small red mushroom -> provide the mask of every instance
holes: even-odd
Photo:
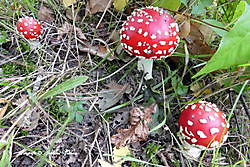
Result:
[[[17,31],[27,39],[35,39],[39,38],[39,37],[41,34],[42,28],[39,22],[35,19],[31,17],[23,17],[25,18],[20,18],[17,23],[16,28],[17,26]]]
[[[166,57],[170,55],[174,52],[177,47],[180,40],[178,33],[179,32],[178,25],[174,20],[172,16],[165,10],[157,7],[147,7],[145,8],[137,9],[130,15],[124,23],[120,32],[120,37],[121,43],[127,52],[143,59],[139,60],[138,67],[144,69],[144,73],[148,73],[145,78],[150,80],[152,77],[152,69],[153,59],[157,59]]]
[[[200,151],[207,149],[213,149],[219,147],[222,143],[226,141],[228,134],[229,122],[228,124],[224,113],[220,110],[218,108],[215,104],[209,102],[201,101],[200,102],[194,103],[189,105],[182,111],[180,116],[178,122],[180,128],[179,135],[182,142],[183,140],[184,146],[188,146],[187,155],[192,157],[196,159],[200,156]]]

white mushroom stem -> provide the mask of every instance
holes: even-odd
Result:
[[[185,155],[193,159],[198,159],[200,156],[202,149],[192,146],[190,147],[188,148],[190,149],[185,150],[184,156]]]
[[[38,39],[32,39],[34,40],[29,40],[29,43],[32,50],[36,50],[41,44]]]
[[[147,80],[154,78],[152,76],[153,60],[154,59],[147,59],[139,58],[138,63],[138,70],[143,71],[145,75],[144,78]]]

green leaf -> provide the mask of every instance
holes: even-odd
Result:
[[[193,78],[201,75],[207,73],[217,70],[222,69],[227,69],[231,67],[243,64],[246,64],[250,62],[250,47],[249,43],[250,35],[250,5],[246,5],[246,10],[236,23],[234,27],[227,33],[224,36],[217,51],[212,58],[208,61],[207,65],[200,70]]]
[[[1,33],[0,31],[0,45],[6,42],[8,37],[8,36],[6,31],[2,31]]]
[[[186,6],[188,6],[188,0],[180,0],[180,2],[184,4]]]
[[[246,5],[245,1],[240,1],[235,10],[234,15],[232,21],[234,21],[238,19],[244,12],[246,7]]]
[[[115,9],[119,11],[121,11],[125,8],[128,3],[129,0],[114,0],[113,4]]]
[[[180,6],[181,4],[180,0],[154,0],[153,6],[157,6],[165,9],[177,10]]]
[[[192,10],[191,13],[193,14],[200,15],[206,12],[205,8],[210,6],[213,2],[213,0],[201,0],[199,1],[195,1],[199,3],[197,3],[192,6]]]
[[[41,98],[44,99],[57,95],[66,91],[74,88],[80,85],[85,82],[88,78],[87,76],[80,76],[73,79],[70,79],[58,85],[51,89],[43,95],[42,96]]]

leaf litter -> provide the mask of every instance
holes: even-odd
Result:
[[[135,143],[140,141],[144,141],[148,138],[149,132],[149,124],[152,120],[152,114],[156,112],[157,105],[154,103],[147,107],[135,107],[131,110],[130,111],[130,124],[128,128],[126,129],[118,129],[117,132],[119,132],[111,137],[111,143],[116,145],[115,146],[118,148],[123,147],[129,144]]]
[[[114,105],[121,100],[123,96],[125,93],[128,94],[132,91],[131,87],[127,84],[123,85],[120,85],[114,82],[112,82],[106,85],[109,89],[105,89],[103,90],[98,94],[99,98],[98,105],[99,103],[99,108],[103,111],[110,107]]]

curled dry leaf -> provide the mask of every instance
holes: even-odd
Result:
[[[86,7],[86,13],[84,14],[89,15],[89,14],[92,15],[98,12],[103,12],[105,9],[110,7],[111,5],[111,1],[113,0],[88,0]]]
[[[107,60],[111,61],[115,59],[115,56],[111,55],[110,56],[109,55],[110,54],[112,54],[111,51],[107,48],[101,45],[92,45],[85,43],[84,47],[83,45],[79,45],[78,47],[80,51],[89,53],[93,55],[96,55],[102,58],[106,58],[106,56],[107,58]],[[107,56],[109,56],[109,57],[107,57]]]
[[[215,50],[214,50],[207,44],[205,36],[206,37],[210,35],[208,35],[204,36],[204,34],[212,33],[211,31],[207,31],[207,32],[204,31],[204,27],[199,23],[191,22],[190,27],[191,25],[190,30],[191,30],[188,36],[185,37],[186,42],[187,41],[189,52],[193,55],[210,54],[216,53],[215,52]]]
[[[98,95],[100,99],[98,102],[99,106],[99,108],[103,111],[108,108],[116,104],[122,98],[125,93],[130,93],[132,89],[131,88],[128,84],[122,85],[120,85],[114,82],[112,82],[107,85],[106,85],[109,89],[102,90]]]
[[[175,14],[175,19],[176,21],[179,25],[179,31],[180,29],[179,35],[181,39],[183,39],[189,35],[190,31],[190,18],[187,17],[183,15],[179,14],[177,14],[176,16]]]
[[[0,121],[2,119],[4,115],[7,110],[9,102],[7,99],[0,98]]]
[[[70,24],[67,22],[66,22],[61,26],[63,27],[58,28],[58,31],[57,29],[59,36],[58,34],[57,40],[58,40],[62,39],[65,34],[74,33],[74,28],[75,28],[76,34],[77,37],[82,40],[87,40],[87,39],[82,31],[79,27],[74,27],[74,26]]]
[[[50,9],[43,5],[41,5],[38,12],[37,16],[40,21],[42,21],[50,23],[54,21],[55,20],[54,16],[54,12]]]
[[[153,104],[148,107],[145,108],[141,107],[142,108],[137,107],[133,108],[130,112],[130,125],[128,129],[119,129],[117,130],[118,134],[112,136],[111,139],[111,143],[116,144],[114,145],[118,148],[122,146],[125,146],[129,144],[134,143],[141,141],[145,141],[147,139],[149,131],[149,125],[148,125],[151,121],[152,120],[151,118],[152,114],[156,112],[157,105],[155,104]]]

